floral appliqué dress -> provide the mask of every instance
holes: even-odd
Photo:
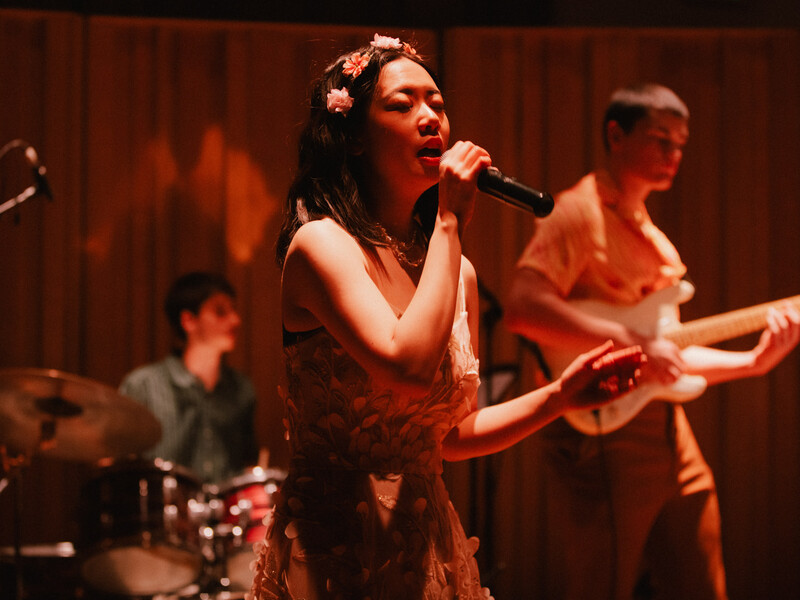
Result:
[[[490,598],[488,589],[482,588],[474,555],[479,543],[475,537],[468,540],[442,481],[441,443],[445,435],[468,413],[479,384],[478,361],[472,353],[462,283],[449,346],[430,392],[423,397],[404,396],[379,386],[323,328],[308,332],[284,343],[288,380],[285,424],[292,453],[289,473],[276,497],[274,510],[266,519],[268,527],[265,541],[255,545],[254,582],[249,597],[256,600],[279,599],[461,600]]]

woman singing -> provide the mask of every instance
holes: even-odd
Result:
[[[476,273],[462,253],[461,238],[473,212],[478,174],[492,163],[488,152],[472,143],[458,140],[450,149],[450,128],[437,78],[409,44],[377,34],[371,44],[334,60],[312,89],[310,118],[301,136],[299,170],[290,192],[278,245],[278,261],[283,269],[281,297],[288,385],[285,396],[286,424],[292,457],[263,545],[258,545],[252,596],[257,599],[368,598],[372,599],[487,598],[473,557],[478,540],[467,539],[441,479],[443,460],[461,460],[503,450],[570,409],[598,407],[634,385],[643,356],[638,348],[613,352],[610,343],[578,358],[557,381],[507,402],[477,410],[478,364],[476,356],[479,311]]]

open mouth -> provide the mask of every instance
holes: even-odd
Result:
[[[442,154],[441,149],[437,148],[429,147],[431,148],[423,148],[418,151],[417,156],[427,158],[440,158]]]

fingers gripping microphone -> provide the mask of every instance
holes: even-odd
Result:
[[[478,175],[477,183],[478,189],[513,206],[532,213],[537,217],[544,217],[550,214],[554,207],[554,198],[548,193],[538,191],[510,177],[505,176],[496,167],[488,167]]]
[[[33,169],[36,192],[44,195],[51,200],[53,199],[52,192],[48,181],[46,177],[46,167],[40,163],[38,155],[36,151],[32,146],[28,145],[25,150],[25,154]]]

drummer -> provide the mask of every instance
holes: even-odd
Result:
[[[205,483],[221,483],[256,463],[258,456],[254,430],[255,396],[254,386],[248,377],[225,364],[225,356],[234,349],[241,320],[235,306],[235,289],[221,274],[206,272],[190,272],[179,277],[172,285],[165,300],[164,310],[175,335],[173,352],[160,361],[139,367],[124,377],[119,389],[121,393],[142,403],[155,415],[162,427],[161,441],[145,453],[143,458],[161,458],[190,469]]]

